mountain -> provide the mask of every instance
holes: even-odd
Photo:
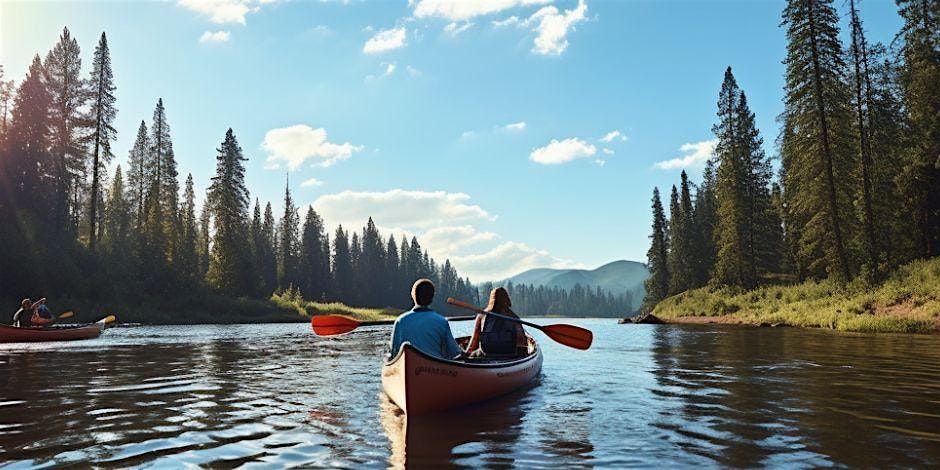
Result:
[[[504,280],[503,283],[541,285],[566,289],[571,289],[577,284],[594,287],[598,286],[616,295],[628,291],[632,296],[632,302],[634,309],[639,307],[645,295],[644,282],[650,275],[646,265],[638,262],[623,260],[619,260],[604,265],[593,270],[536,268],[521,273]]]

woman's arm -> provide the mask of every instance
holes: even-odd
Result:
[[[479,346],[480,336],[482,329],[482,322],[484,315],[478,314],[475,321],[472,334],[465,353],[471,353],[477,350]]]

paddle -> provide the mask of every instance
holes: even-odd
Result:
[[[106,325],[108,324],[116,321],[116,316],[112,314],[105,317],[97,321],[96,323],[103,323]]]
[[[64,312],[57,317],[57,320],[61,320],[63,319],[70,318],[74,316],[74,312],[70,310],[65,312]]]
[[[391,325],[396,320],[359,321],[349,317],[338,315],[317,315],[312,317],[311,322],[311,326],[315,334],[319,336],[331,336],[345,334],[363,326]],[[472,320],[476,318],[475,316],[462,316],[460,317],[444,317],[451,321],[463,321]]]
[[[557,342],[570,347],[583,350],[587,349],[592,345],[593,333],[589,330],[572,325],[564,324],[540,325],[512,317],[492,312],[485,311],[465,302],[452,298],[448,298],[446,303],[462,308],[477,312],[479,314],[490,315],[507,320],[515,322],[540,330],[552,339]]]

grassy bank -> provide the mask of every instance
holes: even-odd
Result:
[[[149,298],[136,301],[104,301],[83,299],[49,298],[50,309],[56,314],[69,310],[74,311],[76,321],[83,322],[96,320],[110,314],[116,315],[120,323],[139,323],[151,325],[184,324],[284,323],[309,321],[311,315],[328,314],[346,315],[361,320],[393,319],[402,311],[390,309],[353,308],[340,303],[321,303],[306,301],[296,295],[284,293],[272,296],[269,300],[252,298],[235,298],[212,294],[189,298]],[[9,323],[20,299],[8,299],[0,304],[8,307],[8,315],[0,311],[0,323]]]
[[[756,325],[773,325],[823,328],[859,332],[940,333],[940,257],[929,260],[913,262],[900,268],[887,280],[879,285],[871,286],[858,282],[843,286],[828,281],[812,282],[786,286],[769,286],[750,291],[740,291],[724,288],[700,288],[670,297],[659,303],[652,313],[663,320],[674,322],[705,323],[736,323]]]

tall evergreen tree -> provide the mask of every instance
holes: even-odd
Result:
[[[103,171],[105,166],[113,157],[110,142],[116,138],[116,131],[113,124],[117,112],[114,93],[116,89],[114,84],[110,56],[106,36],[103,31],[94,54],[91,75],[88,81],[89,102],[90,106],[88,120],[91,131],[88,139],[92,150],[91,155],[92,177],[89,213],[89,242],[90,248],[94,253],[97,236],[96,223],[98,212],[97,198],[100,184],[99,172]]]
[[[349,299],[352,295],[353,283],[353,268],[348,236],[340,224],[335,232],[333,246],[333,278],[336,300],[343,302],[349,302]]]
[[[262,277],[266,295],[270,295],[278,286],[278,268],[277,255],[278,251],[277,234],[277,226],[270,201],[265,207],[262,229],[264,241],[263,249],[261,251],[263,262],[261,268]]]
[[[204,282],[209,268],[211,253],[211,208],[209,204],[204,202],[200,212],[198,230],[198,248],[197,252],[198,258],[197,277],[200,282]]]
[[[903,23],[899,37],[901,45],[900,55],[903,60],[899,75],[905,109],[910,127],[908,131],[907,151],[904,158],[900,180],[903,203],[914,239],[914,247],[908,257],[926,257],[940,255],[940,193],[937,189],[940,185],[940,85],[940,25],[940,4],[931,0],[896,0]]]
[[[278,261],[278,284],[282,289],[291,286],[300,288],[302,284],[299,274],[300,241],[299,236],[299,215],[290,193],[288,177],[285,188],[284,209],[284,214],[280,222],[278,233],[279,237],[277,263]]]
[[[809,274],[818,277],[830,276],[843,280],[851,278],[853,270],[848,242],[852,234],[851,202],[854,185],[852,179],[854,165],[851,153],[851,130],[850,95],[844,81],[844,65],[841,44],[838,37],[838,17],[829,0],[789,0],[783,14],[783,23],[787,29],[787,45],[784,128],[791,130],[783,134],[783,183],[790,210],[802,228],[799,244],[801,257]]]
[[[384,304],[390,306],[397,306],[401,305],[407,307],[407,305],[402,305],[400,301],[403,296],[399,293],[402,289],[399,251],[395,240],[394,235],[390,235],[386,247],[386,259],[385,257],[386,266],[385,270],[386,276],[384,280],[385,286],[383,294]]]
[[[53,215],[54,226],[57,232],[68,231],[72,228],[69,224],[71,211],[79,209],[70,207],[72,196],[74,178],[83,172],[87,152],[81,134],[83,123],[82,109],[88,96],[85,90],[83,81],[80,76],[81,70],[80,47],[67,28],[63,28],[58,42],[47,55],[43,67],[45,83],[51,99],[49,110],[51,122],[50,145],[54,163],[54,172],[52,173]],[[93,204],[96,198],[90,198]]]
[[[669,242],[667,231],[667,223],[658,188],[654,188],[652,200],[652,213],[653,217],[651,238],[651,245],[647,254],[650,276],[645,282],[646,296],[643,303],[642,310],[646,312],[651,311],[656,305],[660,301],[668,295],[670,274],[668,264]]]
[[[122,265],[126,265],[126,260],[132,253],[131,233],[133,229],[130,208],[126,198],[121,168],[119,164],[116,169],[106,208],[106,221],[102,238],[110,259]]]
[[[254,286],[250,260],[247,255],[248,245],[246,240],[249,200],[248,190],[244,182],[245,171],[244,162],[248,160],[243,155],[232,129],[228,129],[218,152],[216,174],[212,179],[208,196],[215,218],[215,234],[207,279],[212,286],[225,292],[236,294],[251,291]]]
[[[182,228],[180,248],[178,252],[177,268],[183,279],[192,285],[203,279],[199,274],[199,233],[195,202],[195,193],[192,175],[188,174],[185,182],[183,203],[181,209]]]
[[[149,157],[151,144],[146,123],[142,120],[134,143],[128,154],[129,169],[128,180],[128,189],[131,206],[134,213],[136,230],[140,231],[144,223],[146,195],[152,180],[149,173],[150,161]]]
[[[697,187],[694,206],[694,234],[695,247],[693,251],[695,257],[694,280],[694,286],[699,287],[704,285],[709,281],[715,260],[715,246],[714,237],[716,222],[716,212],[717,204],[715,174],[715,160],[711,157],[706,163],[704,171],[702,184]]]
[[[35,187],[41,187],[47,183],[47,175],[56,173],[50,153],[50,113],[51,97],[43,81],[43,67],[38,54],[33,60],[26,75],[17,90],[8,137],[8,155],[0,163],[3,167],[3,181],[9,182],[9,192],[1,196],[13,195],[8,207],[29,210],[40,220],[49,220],[48,215],[53,207],[45,192],[31,190]]]
[[[671,202],[670,223],[671,249],[668,257],[670,277],[670,294],[674,294],[688,290],[695,285],[694,218],[689,182],[686,172],[682,170],[681,177],[681,190],[677,195],[675,186],[673,189]]]
[[[3,80],[4,74],[2,64],[0,64],[0,151],[3,151],[9,127],[10,117],[15,90],[15,82],[12,80]]]
[[[364,295],[363,301],[365,306],[382,307],[384,301],[383,297],[385,281],[388,277],[385,248],[380,234],[370,216],[361,238],[361,259],[359,260],[362,291]]]
[[[323,222],[312,206],[309,206],[305,219],[301,241],[301,256],[300,267],[303,283],[301,287],[307,298],[318,300],[325,300],[325,295],[328,289],[329,279],[329,253],[323,251],[324,245],[324,227]]]

